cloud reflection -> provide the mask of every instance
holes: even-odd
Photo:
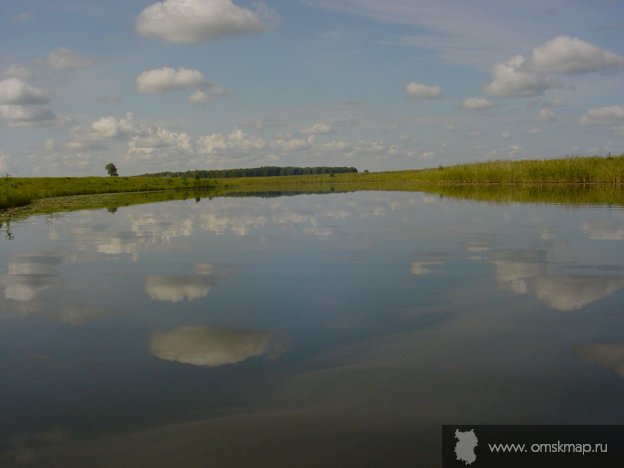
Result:
[[[24,302],[34,300],[40,291],[50,286],[57,276],[58,266],[62,263],[62,259],[57,256],[43,255],[25,255],[15,257],[7,266],[7,274],[0,275],[0,285],[4,287],[4,295],[6,299]]]
[[[161,301],[176,303],[184,300],[191,301],[207,296],[211,288],[215,282],[213,275],[204,275],[186,276],[164,275],[150,275],[145,277],[144,289],[147,295],[153,299]]]
[[[589,304],[612,294],[624,286],[624,278],[617,276],[581,275],[572,273],[568,274],[561,274],[566,271],[565,264],[549,262],[546,252],[536,250],[534,251],[515,251],[499,252],[497,260],[490,260],[492,264],[496,265],[496,278],[500,287],[519,294],[532,294],[550,307],[562,311],[578,310]]]
[[[199,366],[214,367],[238,363],[254,357],[266,354],[270,357],[275,357],[285,352],[289,340],[284,336],[265,331],[259,331],[231,328],[224,328],[199,325],[179,327],[169,331],[153,333],[148,344],[148,348],[153,355],[161,359]]]
[[[440,265],[445,263],[442,261],[413,261],[410,266],[410,270],[411,274],[416,275],[424,275],[429,274],[434,271],[429,267],[433,265]]]
[[[580,347],[578,351],[582,358],[589,363],[594,363],[611,370],[624,378],[624,345],[614,344],[588,344]]]
[[[582,223],[581,228],[592,240],[624,240],[624,226],[621,222],[613,221],[595,221],[593,222],[586,222]]]

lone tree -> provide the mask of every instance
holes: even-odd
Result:
[[[112,163],[108,163],[105,167],[106,170],[109,176],[113,176],[114,177],[118,176],[118,172],[116,166]]]

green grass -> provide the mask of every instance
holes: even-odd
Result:
[[[496,161],[416,170],[369,173],[317,174],[317,175],[212,179],[139,177],[103,177],[19,178],[5,177],[0,179],[0,210],[39,203],[40,209],[42,200],[58,197],[93,194],[158,191],[195,191],[205,189],[231,192],[314,191],[391,190],[423,190],[450,193],[460,193],[458,187],[469,185],[481,186],[582,185],[606,184],[613,187],[609,190],[617,196],[624,185],[624,156],[611,157],[573,157],[543,160],[511,161]],[[472,190],[473,195],[487,193],[486,189]],[[56,205],[64,204],[60,199],[55,198],[49,202]],[[514,193],[530,193],[529,189],[525,188]],[[494,196],[493,190],[489,190],[489,196]]]
[[[92,194],[152,191],[175,190],[185,190],[204,189],[214,187],[215,183],[208,179],[167,178],[145,177],[61,177],[39,178],[15,178],[6,176],[0,179],[0,209],[23,206],[42,199],[57,197]]]

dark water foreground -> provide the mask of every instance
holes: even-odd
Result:
[[[624,210],[607,204],[588,205],[529,203],[478,203],[450,194],[359,192],[290,196],[193,199],[26,218],[10,226],[10,237],[0,242],[0,466],[312,466],[440,466],[441,424],[617,424],[624,418]]]

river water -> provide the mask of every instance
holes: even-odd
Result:
[[[358,192],[274,197],[231,197],[167,202],[29,218],[11,226],[11,237],[0,241],[0,464],[23,466],[440,466],[441,424],[618,424],[624,415],[624,211],[614,207],[472,202],[418,193]]]

